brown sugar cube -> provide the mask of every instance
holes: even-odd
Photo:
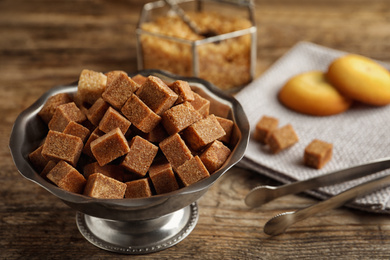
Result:
[[[157,77],[153,76],[149,76],[145,82],[140,88],[137,92],[138,97],[154,112],[159,115],[160,115],[170,108],[176,101],[179,96],[165,84],[162,80]]]
[[[159,146],[166,158],[171,164],[173,169],[175,170],[184,163],[188,160],[189,160],[193,157],[191,152],[189,148],[188,148],[183,140],[178,133],[175,134],[170,136],[159,143]]]
[[[161,117],[155,113],[144,103],[134,94],[127,100],[127,101],[122,108],[121,111],[126,118],[140,130],[145,133],[149,133],[161,121]]]
[[[162,124],[160,123],[151,131],[148,133],[144,134],[144,138],[149,141],[153,143],[159,143],[169,136]]]
[[[107,73],[107,83],[106,88],[102,95],[103,99],[117,109],[121,109],[124,104],[127,100],[138,87],[138,84],[130,78],[123,72],[114,71],[116,72],[111,72]]]
[[[305,148],[304,153],[304,164],[310,167],[312,167],[318,169],[322,168],[325,164],[331,160],[332,156],[333,144],[329,143],[316,139],[315,139]]]
[[[183,103],[172,107],[162,114],[161,119],[162,117],[162,123],[167,132],[171,135],[179,132],[183,130],[192,124],[203,118],[193,107],[188,101]]]
[[[168,162],[160,162],[162,163],[158,163],[152,164],[152,165],[149,170],[149,176],[153,184],[153,186],[157,194],[162,194],[170,192],[179,189],[179,186],[175,177],[175,175],[172,168],[170,163]]]
[[[188,186],[201,180],[210,176],[210,175],[207,169],[203,164],[201,160],[198,156],[195,156],[180,166],[177,170],[177,174],[180,179],[184,185],[184,186]]]
[[[92,153],[90,145],[91,143],[92,142],[101,136],[105,134],[105,133],[100,130],[97,127],[90,135],[86,143],[85,144],[83,149],[82,152],[92,158],[94,158],[93,154]]]
[[[45,167],[49,160],[42,155],[42,153],[43,145],[40,146],[28,155],[30,161],[32,165],[36,171],[41,172]]]
[[[193,150],[198,151],[205,146],[210,143],[220,138],[226,134],[216,118],[215,115],[212,114],[207,117],[201,120],[196,122],[190,126],[186,128],[182,135],[184,139]]]
[[[49,130],[48,134],[44,143],[42,151],[42,156],[49,160],[53,160],[57,162],[63,160],[67,162],[73,166],[76,166],[77,163],[84,145],[81,139],[78,137],[62,133],[50,130]]]
[[[141,177],[145,176],[156,155],[158,151],[158,147],[146,140],[139,136],[134,136],[129,145],[130,149],[129,151],[120,165],[124,167],[125,169],[130,171],[140,176]]]
[[[178,80],[169,85],[169,86],[178,96],[178,98],[175,103],[175,104],[179,104],[184,102],[187,101],[194,101],[194,95],[192,90],[187,81]]]
[[[119,74],[124,73],[122,74],[128,75],[125,71],[121,70],[112,70],[114,71],[110,71],[103,74],[107,76],[107,85],[109,80],[108,75],[111,74]]]
[[[125,194],[125,198],[139,198],[150,197],[152,196],[152,192],[150,188],[149,182],[147,178],[143,178],[143,179],[136,180],[128,182],[125,183],[127,187],[126,190]]]
[[[231,137],[233,129],[234,123],[232,120],[224,118],[217,116],[216,117],[221,126],[224,130],[226,134],[218,139],[218,140],[227,144],[231,143],[230,142]]]
[[[206,117],[209,115],[210,107],[210,102],[208,99],[204,98],[198,94],[194,92],[193,94],[194,96],[194,100],[192,101],[190,101],[190,103],[198,112],[200,114],[204,117]]]
[[[299,139],[296,133],[291,124],[289,124],[285,126],[280,128],[273,131],[267,139],[267,144],[269,145],[271,152],[276,153],[280,152],[280,151],[289,147],[295,144]]]
[[[52,160],[50,160],[46,165],[40,174],[40,176],[46,179],[48,178],[46,176],[57,164],[58,163]]]
[[[69,123],[69,122],[74,121],[78,123],[81,123],[86,120],[86,117],[76,105],[74,102],[71,102],[58,106],[53,116],[48,125],[49,129],[55,131],[62,132]]]
[[[142,137],[150,142],[154,143],[158,143],[160,142],[169,136],[162,124],[161,123],[161,122],[153,128],[149,133],[145,133],[135,127],[131,129],[133,134],[133,136],[138,135]]]
[[[63,132],[65,134],[67,134],[79,137],[84,143],[87,139],[90,133],[90,130],[82,125],[77,123],[73,121],[72,121],[68,123]]]
[[[95,173],[100,173],[108,177],[110,177],[122,182],[124,181],[124,172],[123,168],[118,165],[110,164],[102,166],[100,166],[97,162],[93,162],[88,164],[84,166],[83,171],[85,178],[87,178],[91,175]]]
[[[87,103],[91,105],[95,103],[96,100],[100,98],[106,87],[107,80],[107,76],[100,72],[96,72],[91,70],[84,69],[81,73],[79,78],[77,95],[81,100],[83,102]]]
[[[120,199],[124,198],[125,193],[126,189],[126,184],[115,179],[104,175],[100,173],[94,173],[89,176],[86,184],[84,190],[84,195],[96,198],[107,199]]]
[[[220,168],[225,162],[229,156],[231,152],[229,148],[225,146],[222,142],[216,140],[202,152],[203,153],[199,156],[205,166],[209,172],[210,174],[214,172]]]
[[[109,107],[101,120],[99,124],[99,129],[104,132],[107,133],[116,128],[119,128],[122,132],[123,134],[127,134],[126,133],[129,128],[131,124],[132,123],[128,120],[117,111],[111,107]]]
[[[116,128],[111,131],[98,138],[90,143],[91,152],[99,164],[101,166],[105,165],[114,160],[124,155],[130,151],[128,143],[125,137],[119,128]]]
[[[138,74],[134,76],[133,75],[132,80],[138,84],[138,88],[143,84],[144,84],[147,78],[147,77],[144,76],[140,74]]]
[[[60,105],[68,103],[72,101],[71,97],[66,93],[60,93],[53,96],[49,97],[47,101],[45,103],[42,108],[38,113],[38,114],[43,120],[47,125],[52,118],[55,112],[56,108]]]
[[[88,110],[86,113],[86,115],[88,119],[94,126],[98,126],[98,125],[100,121],[103,117],[110,105],[101,98],[99,98]]]
[[[86,182],[86,180],[83,175],[79,173],[76,169],[66,162],[64,161],[60,161],[50,170],[46,177],[59,187],[65,190],[76,193],[80,194],[83,192]]]
[[[271,117],[267,116],[263,116],[258,122],[256,125],[255,130],[253,136],[255,140],[263,144],[266,144],[266,141],[272,131],[276,130],[278,126],[279,122],[280,121],[276,118]]]

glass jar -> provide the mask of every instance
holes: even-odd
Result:
[[[172,8],[163,1],[152,2],[144,5],[137,28],[137,55],[138,69],[156,69],[165,70],[178,75],[185,76],[198,77],[206,80],[223,90],[229,92],[235,92],[253,80],[255,71],[256,59],[256,38],[257,30],[255,24],[253,12],[253,5],[251,1],[228,0],[180,0],[175,2],[196,25],[204,33],[196,33],[185,23],[181,19]]]

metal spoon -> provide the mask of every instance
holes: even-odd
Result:
[[[270,186],[260,186],[253,189],[248,193],[245,199],[245,203],[250,207],[258,207],[279,197],[291,194],[295,194],[307,190],[343,182],[361,177],[390,168],[390,158],[388,157],[353,167],[315,177],[305,180],[283,185],[278,187]]]
[[[285,232],[288,227],[297,222],[305,219],[319,212],[339,207],[343,205],[349,201],[357,197],[362,196],[373,191],[390,184],[390,175],[389,175],[356,186],[345,191],[327,200],[318,203],[314,205],[297,211],[291,212],[287,212],[277,215],[271,219],[265,224],[264,228],[264,232],[269,235],[277,235]]]
[[[217,35],[214,31],[210,30],[202,33],[200,29],[198,27],[190,18],[185,12],[182,8],[181,8],[175,3],[171,2],[171,0],[164,0],[165,3],[168,4],[171,9],[188,25],[193,32],[206,38],[215,36]]]

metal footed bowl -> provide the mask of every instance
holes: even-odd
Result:
[[[223,92],[208,82],[197,78],[188,78],[177,76],[160,70],[145,70],[138,73],[145,76],[153,75],[169,82],[180,80],[188,81],[194,91],[211,101],[210,113],[233,120],[235,124],[231,141],[232,153],[223,166],[209,177],[189,186],[170,193],[137,199],[98,199],[65,191],[46,181],[34,170],[29,161],[28,154],[38,147],[47,132],[47,128],[37,114],[49,97],[59,93],[75,94],[77,90],[77,82],[69,85],[59,86],[48,91],[33,104],[19,115],[13,126],[9,145],[14,162],[22,176],[39,185],[77,211],[76,222],[81,233],[87,240],[96,246],[109,251],[127,254],[143,254],[159,251],[174,245],[184,239],[194,228],[198,219],[198,210],[196,202],[217,180],[243,157],[249,139],[249,122],[239,102],[231,96]]]

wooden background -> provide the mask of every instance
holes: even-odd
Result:
[[[136,72],[135,30],[141,8],[147,1],[135,0],[120,1],[96,0],[0,0],[0,109],[2,117],[0,123],[0,259],[82,259],[131,258],[102,250],[87,242],[78,231],[75,221],[75,211],[35,184],[22,178],[13,163],[9,152],[8,145],[11,128],[17,115],[53,86],[70,83],[78,79],[81,70],[85,68],[101,71],[119,69],[131,72]],[[388,215],[377,215],[344,208],[328,211],[296,224],[283,235],[272,237],[265,235],[262,230],[264,223],[278,213],[307,206],[317,201],[303,195],[292,195],[281,198],[258,209],[248,209],[242,200],[250,189],[261,184],[276,184],[273,181],[254,173],[236,169],[225,174],[198,202],[200,213],[199,221],[193,232],[182,242],[171,248],[154,254],[134,257],[141,259],[151,258],[168,259],[297,259],[312,258],[357,259],[390,259],[390,221]],[[258,27],[258,49],[257,76],[261,74],[297,42],[308,41],[340,50],[362,54],[378,60],[390,62],[390,3],[386,0],[263,0],[256,3],[256,19]]]

